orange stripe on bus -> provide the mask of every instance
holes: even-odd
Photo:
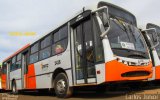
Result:
[[[28,72],[26,80],[26,83],[27,89],[36,89],[36,80],[35,71],[34,64],[32,64],[28,66]]]
[[[118,60],[112,60],[114,61],[107,62],[105,66],[106,66],[105,71],[106,69],[105,74],[105,78],[106,82],[119,81],[135,80],[144,80],[152,77],[152,66],[151,62],[148,66],[128,66],[122,63],[117,61]],[[128,72],[132,72],[133,71],[146,71],[150,72],[150,75],[146,76],[130,77],[122,77],[121,75],[124,73]]]
[[[160,80],[160,66],[156,66],[155,69],[156,76],[156,80]]]
[[[6,74],[3,74],[2,73],[1,78],[2,89],[6,89]]]

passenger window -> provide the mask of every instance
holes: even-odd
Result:
[[[21,60],[17,62],[16,63],[16,67],[15,65],[16,68],[14,69],[18,69],[21,68]]]
[[[68,27],[66,26],[64,27],[59,30],[59,31],[54,34],[54,42],[56,42],[63,39],[67,37],[68,33]]]
[[[64,51],[67,47],[67,43],[68,41],[67,40],[69,39],[66,39],[62,40],[54,44],[53,45],[53,55],[58,54]]]
[[[41,47],[40,56],[39,54],[40,60],[41,60],[45,59],[51,56],[51,45],[50,47],[51,43],[51,35],[47,36],[44,40],[41,41]]]
[[[38,54],[39,46],[39,42],[35,44],[31,47],[31,49],[30,62],[30,63],[34,63],[38,61]]]
[[[63,27],[57,32],[53,35],[54,39],[54,42],[52,46],[52,55],[54,55],[64,52],[66,50],[68,42],[68,29],[67,25]]]
[[[21,68],[21,53],[17,55],[17,60],[16,65],[16,69]]]
[[[10,71],[12,71],[16,69],[16,57],[13,57],[12,60]]]
[[[39,46],[37,42],[36,44],[34,44],[31,48],[31,54],[32,54],[38,51]]]
[[[40,60],[42,60],[51,56],[51,47],[50,46],[40,51]]]
[[[42,40],[41,43],[41,49],[42,49],[50,45],[51,43],[51,36],[49,34],[49,36]]]
[[[22,53],[18,54],[17,59],[17,61],[21,60],[21,54]]]
[[[30,63],[34,63],[38,61],[38,52],[36,53],[31,55],[30,58]]]
[[[8,63],[4,62],[2,68],[2,73],[5,74],[7,73],[7,64]]]

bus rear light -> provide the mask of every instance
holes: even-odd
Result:
[[[99,69],[97,72],[97,74],[100,74],[101,73]]]

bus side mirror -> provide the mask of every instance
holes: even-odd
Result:
[[[104,11],[102,13],[102,19],[104,26],[105,27],[109,27],[109,20],[108,13],[108,9],[104,9]],[[107,13],[106,14],[106,12],[107,12]]]
[[[109,21],[110,23],[109,16],[108,7],[106,6],[102,6],[104,7],[101,7],[94,11],[91,12],[94,13],[98,13],[100,17],[104,27],[109,27],[99,36],[103,38],[108,32],[110,28]]]
[[[100,16],[104,26],[107,27],[109,27],[109,18],[108,7],[106,6],[102,6],[104,7],[101,7],[94,11],[91,12],[94,13],[98,12],[98,13]]]
[[[159,45],[159,38],[155,28],[151,28],[149,29],[143,30],[147,35],[147,37],[150,43],[151,47],[150,47],[152,50]]]

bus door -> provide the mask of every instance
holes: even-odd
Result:
[[[6,80],[7,78],[6,82],[7,80],[6,85],[7,86],[6,89],[10,89],[10,73],[11,61],[8,61],[7,64],[7,77]]]
[[[85,16],[83,13],[82,17],[83,15],[82,21],[76,22],[76,25],[72,27],[73,32],[74,42],[74,52],[75,58],[74,56],[75,64],[74,68],[76,80],[76,84],[81,84],[96,83],[96,75],[94,59],[95,58],[94,55],[95,54],[94,51],[93,33],[92,30],[92,22],[90,16],[91,15]]]
[[[28,63],[28,58],[29,54],[28,56],[28,51],[26,51],[22,53],[22,89],[26,89],[27,87],[26,88],[27,84],[26,85],[27,81],[27,76],[26,75],[28,71],[28,65],[27,67]]]

